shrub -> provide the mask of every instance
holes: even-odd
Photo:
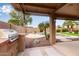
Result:
[[[68,32],[68,29],[64,28],[63,27],[62,32]]]
[[[78,30],[74,30],[72,31],[76,34],[78,34],[79,31]]]
[[[57,32],[61,32],[61,29],[59,28],[55,31]]]

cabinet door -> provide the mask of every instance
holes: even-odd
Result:
[[[8,46],[6,45],[2,45],[4,46],[0,46],[0,56],[7,56],[11,55],[8,51]]]
[[[18,48],[19,52],[20,52],[24,51],[25,47],[25,35],[23,34],[24,35],[20,34],[18,40]]]
[[[17,47],[17,42],[13,42],[15,43],[11,46],[10,51],[12,56],[13,56],[17,55],[18,49],[17,50],[18,45]]]
[[[7,50],[7,45],[2,45],[4,46],[0,46],[0,52],[6,52]]]
[[[1,51],[0,56],[11,56],[11,53],[9,52],[2,52]]]

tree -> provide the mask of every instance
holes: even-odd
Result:
[[[40,23],[38,26],[38,27],[40,30],[40,32],[43,32],[44,28],[44,23]]]
[[[58,24],[57,28],[61,28],[60,24],[59,26]]]
[[[79,21],[76,21],[76,29],[72,30],[74,31],[74,33],[78,34],[79,30]]]
[[[47,39],[48,39],[47,35],[47,31],[45,30],[49,27],[49,23],[47,22],[43,23],[40,23],[38,26],[40,30],[40,32],[43,32],[43,30],[46,38]]]
[[[23,26],[29,24],[27,23],[31,24],[32,20],[32,16],[31,18],[30,15],[26,15],[20,12],[18,12],[14,10],[10,13],[10,15],[11,17],[9,21],[7,22],[11,24],[11,23],[16,25]]]
[[[62,27],[59,25],[57,25],[57,32],[62,32]]]
[[[66,20],[63,24],[63,26],[67,26],[69,32],[72,32],[73,30],[73,26],[77,24],[75,21],[71,20]]]

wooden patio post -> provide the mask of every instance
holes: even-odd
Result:
[[[52,16],[50,16],[50,37],[49,41],[51,45],[55,44],[56,42],[56,27],[55,29],[56,25],[55,27],[55,21],[56,17]]]

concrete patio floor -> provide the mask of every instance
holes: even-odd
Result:
[[[79,56],[79,41],[73,41],[71,42],[66,42],[58,43],[53,46],[55,48],[62,53],[67,56]]]
[[[79,41],[74,41],[70,42],[66,42],[56,43],[55,45],[51,46],[46,46],[40,47],[26,48],[24,51],[24,52],[19,53],[18,56],[79,56]]]
[[[51,46],[43,46],[45,47],[40,47],[28,48],[25,49],[24,52],[19,53],[18,56],[62,56],[63,54],[58,51]]]

